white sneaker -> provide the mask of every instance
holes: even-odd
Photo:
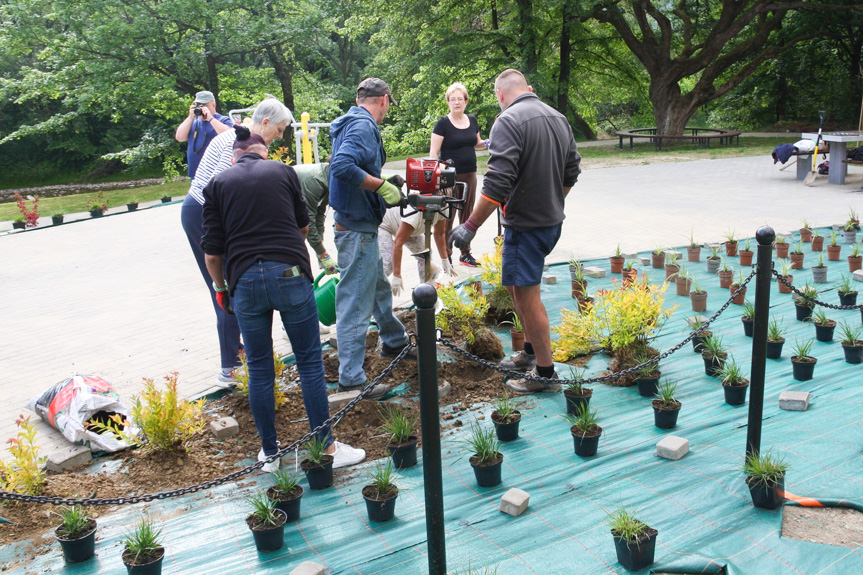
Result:
[[[237,385],[236,376],[236,367],[227,373],[220,371],[217,377],[216,387],[223,389],[230,389]]]
[[[333,469],[354,465],[361,462],[365,459],[366,453],[364,449],[354,448],[338,441],[334,441],[335,449],[333,455]]]
[[[274,473],[278,471],[280,467],[281,458],[277,458],[272,461],[263,465],[261,471],[265,473]],[[257,459],[259,462],[266,461],[267,458],[262,447],[258,454]],[[280,445],[277,441],[277,446],[281,446]]]

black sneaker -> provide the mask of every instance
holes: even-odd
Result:
[[[392,390],[391,385],[379,383],[375,385],[369,393],[364,398],[374,400],[376,399],[380,399]],[[367,383],[355,386],[344,386],[340,384],[338,386],[338,392],[349,392],[354,391],[361,392],[369,382],[365,382]]]
[[[394,358],[398,356],[407,344],[397,347],[391,347],[382,342],[381,343],[382,347],[379,355],[383,358]],[[412,350],[405,355],[403,359],[408,360],[417,361],[417,354]]]
[[[480,267],[480,265],[473,257],[470,253],[464,253],[460,256],[459,260],[461,264],[466,266],[473,267]]]

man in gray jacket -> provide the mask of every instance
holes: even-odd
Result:
[[[327,275],[339,272],[336,262],[331,257],[323,244],[324,228],[326,217],[326,211],[329,204],[329,161],[323,163],[311,164],[299,164],[294,166],[307,207],[310,219],[307,241],[316,254],[321,268]]]
[[[525,333],[525,350],[502,362],[501,367],[512,370],[530,371],[527,378],[507,381],[507,387],[518,393],[556,391],[560,385],[533,378],[557,378],[552,359],[548,316],[540,297],[540,285],[545,257],[552,251],[561,235],[565,198],[580,173],[580,156],[566,117],[538,99],[519,70],[507,69],[495,80],[495,90],[502,112],[493,126],[490,136],[490,157],[481,195],[470,218],[452,232],[450,241],[459,248],[468,247],[481,224],[499,207],[504,227],[502,281],[511,294]]]

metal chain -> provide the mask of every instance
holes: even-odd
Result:
[[[511,377],[546,383],[561,384],[567,384],[578,380],[582,385],[590,383],[601,382],[621,378],[641,370],[646,367],[654,365],[681,349],[695,337],[704,332],[710,324],[714,321],[732,304],[734,300],[755,276],[757,272],[757,265],[753,270],[750,274],[738,287],[727,301],[710,317],[678,344],[653,358],[635,366],[603,376],[575,380],[535,377],[524,372],[505,369],[500,367],[498,363],[492,362],[479,357],[458,346],[452,342],[442,337],[442,330],[437,330],[437,339],[441,344],[468,359],[483,366]]]
[[[786,286],[794,293],[800,297],[817,305],[825,307],[829,309],[842,310],[863,310],[863,304],[851,305],[837,305],[824,302],[809,296],[795,287],[773,268],[771,271],[773,275],[777,277],[777,281],[780,282]]]
[[[39,496],[0,491],[0,500],[5,500],[57,505],[121,505],[160,500],[184,495],[207,489],[236,480],[262,467],[263,465],[294,451],[328,425],[336,426],[344,416],[369,394],[380,381],[390,374],[393,370],[416,345],[415,337],[412,333],[408,342],[390,364],[353,399],[317,427],[266,459],[227,475],[195,485],[170,491],[127,497],[103,498],[86,498],[82,499]]]

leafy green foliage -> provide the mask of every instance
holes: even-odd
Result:
[[[281,515],[276,513],[276,501],[269,498],[262,492],[254,495],[251,495],[246,498],[247,503],[251,509],[250,517],[253,517],[259,526],[276,527],[279,523],[279,518]]]
[[[390,435],[390,443],[394,445],[398,445],[408,441],[410,437],[414,435],[415,428],[418,421],[418,417],[411,417],[407,411],[398,407],[399,406],[385,404],[380,410],[383,422],[381,429]]]
[[[60,507],[56,515],[59,517],[57,533],[62,537],[68,539],[76,539],[84,535],[89,529],[92,524],[93,519],[87,508],[79,505],[65,506]]]
[[[749,476],[751,483],[767,485],[774,484],[783,478],[788,470],[789,466],[784,459],[778,457],[769,452],[761,454],[752,454],[745,459],[743,471]]]
[[[613,534],[630,542],[634,542],[638,540],[647,532],[648,526],[644,523],[636,518],[635,515],[626,508],[621,507],[609,514],[608,523]]]
[[[485,463],[493,461],[498,458],[499,450],[499,443],[496,438],[494,429],[492,427],[484,428],[476,421],[470,423],[470,436],[464,442],[472,453],[477,457],[478,463]]]
[[[15,422],[20,429],[16,437],[8,439],[9,449],[12,458],[10,462],[0,461],[0,490],[33,495],[40,494],[46,481],[45,472],[41,469],[47,458],[38,456],[39,451],[36,441],[36,425],[29,422],[29,417],[19,416]]]
[[[124,547],[124,555],[128,556],[136,563],[140,558],[144,558],[152,555],[162,546],[160,540],[162,533],[162,528],[156,526],[149,517],[142,517],[139,521],[134,530],[125,537],[123,541]]]

